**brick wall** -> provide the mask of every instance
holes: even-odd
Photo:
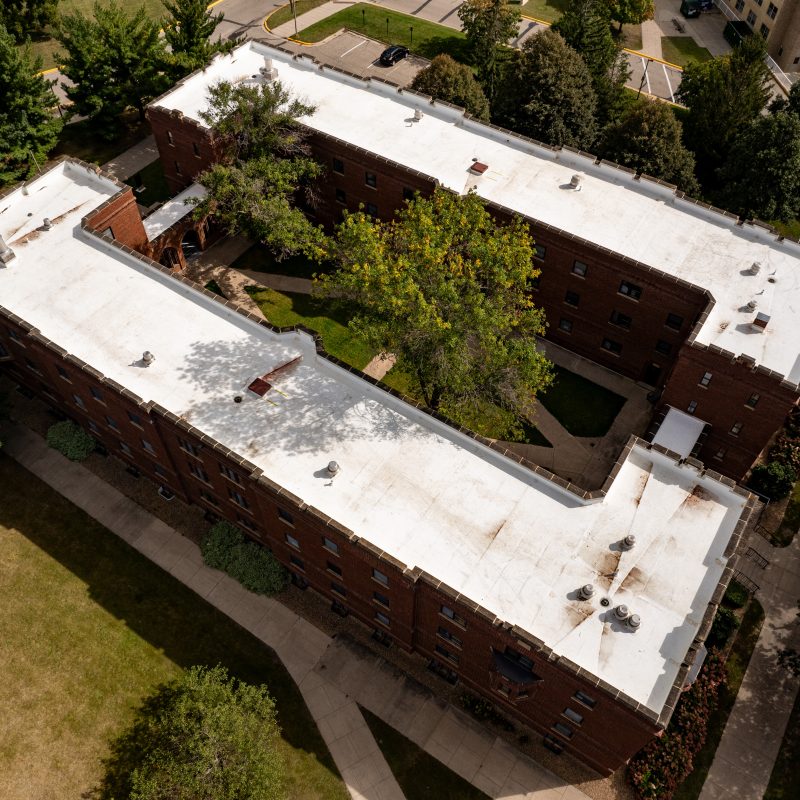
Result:
[[[101,234],[110,229],[113,238],[133,249],[140,250],[147,245],[147,238],[132,189],[127,187],[122,191],[115,195],[86,217],[87,226]]]

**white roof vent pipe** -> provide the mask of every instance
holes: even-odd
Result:
[[[580,175],[574,174],[570,180],[570,187],[576,191],[581,191],[581,185],[582,179]]]
[[[147,350],[143,352],[142,359],[143,364],[148,368],[155,360],[155,356],[151,352]]]
[[[422,111],[421,110],[417,108],[414,112],[414,116],[413,118],[415,122],[418,122],[422,120],[424,115]]]
[[[53,224],[51,219],[49,217],[45,217],[43,220],[43,227],[46,231],[51,229]]]
[[[634,534],[629,534],[622,539],[620,543],[621,548],[626,551],[630,550],[634,547],[636,542],[636,538]]]
[[[753,299],[749,301],[748,300],[747,307],[751,311],[756,309],[758,305],[758,304],[757,300]]]
[[[584,584],[578,591],[578,595],[579,599],[584,600],[588,600],[595,594],[595,590],[592,584]]]
[[[272,58],[266,56],[264,60],[264,65],[260,68],[259,72],[265,82],[269,83],[277,79],[278,75],[277,69],[274,66]]]
[[[0,263],[6,265],[15,258],[15,254],[7,244],[2,236],[0,236]]]
[[[627,624],[631,629],[635,631],[640,627],[641,623],[641,617],[637,614],[632,614],[626,619]]]
[[[626,621],[629,616],[629,610],[627,606],[623,604],[617,605],[614,610],[614,614],[617,619],[621,621]]]
[[[760,271],[762,266],[760,262],[753,262],[750,267],[748,271],[749,275],[758,275]]]

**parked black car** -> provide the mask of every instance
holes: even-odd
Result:
[[[385,66],[391,66],[408,56],[409,52],[407,47],[399,45],[393,45],[384,50],[379,59],[381,64]]]

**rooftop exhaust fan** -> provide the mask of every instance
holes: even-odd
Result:
[[[770,316],[762,312],[759,312],[751,324],[753,328],[759,332],[763,332],[766,328],[771,318]]]
[[[145,366],[148,367],[154,362],[155,356],[151,352],[146,350],[142,356],[142,361]]]
[[[277,79],[278,75],[278,71],[274,66],[272,58],[265,57],[264,61],[264,65],[260,68],[259,72],[265,82],[269,83]]]
[[[8,246],[2,236],[0,236],[0,263],[6,265],[15,258],[15,253]]]
[[[53,224],[51,219],[47,217],[46,216],[43,220],[43,229],[47,231],[51,229]]]
[[[746,304],[748,309],[752,311],[756,309],[758,305],[758,304],[757,300],[753,299]]]
[[[756,261],[752,263],[747,273],[751,275],[758,275],[761,269],[761,263]]]
[[[620,621],[626,621],[629,616],[629,610],[627,606],[623,604],[621,604],[615,607],[614,612],[615,617]]]
[[[627,624],[632,630],[636,630],[640,627],[641,623],[641,617],[637,614],[632,614],[626,619]]]
[[[334,461],[330,461],[327,467],[327,471],[328,475],[332,478],[336,476],[339,473],[340,469],[338,462]]]
[[[632,549],[635,545],[636,541],[635,535],[629,534],[622,539],[620,544],[623,550],[627,551]]]
[[[584,600],[588,600],[595,594],[595,590],[592,584],[584,584],[578,591],[578,595],[579,599]]]
[[[477,175],[481,175],[485,173],[488,169],[488,165],[481,162],[474,158],[473,162],[469,168],[469,172]]]
[[[582,179],[580,175],[574,174],[570,180],[570,188],[571,188],[577,191],[581,191],[581,185]]]
[[[415,109],[413,118],[415,122],[417,122],[421,121],[424,115],[422,111],[419,109]]]

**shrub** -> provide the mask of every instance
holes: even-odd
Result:
[[[793,437],[783,432],[769,452],[770,459],[792,469],[796,472],[800,469],[800,438]]]
[[[95,439],[74,423],[66,420],[54,424],[47,430],[46,439],[48,445],[61,453],[70,460],[78,462],[85,460],[95,448]]]
[[[760,464],[753,468],[749,482],[749,486],[758,492],[774,500],[780,499],[788,495],[798,477],[794,469],[776,461],[772,461],[767,464]]]
[[[225,521],[220,521],[211,527],[201,543],[201,550],[204,562],[211,567],[225,571],[249,590],[256,593],[269,595],[277,593],[285,587],[288,577],[287,572],[269,551],[252,541],[248,541],[240,529]]]
[[[707,639],[706,644],[708,648],[724,648],[731,636],[739,626],[740,621],[732,610],[724,607],[719,607]]]
[[[749,601],[750,595],[746,588],[736,580],[731,580],[724,597],[724,602],[731,607],[736,608],[743,608]]]

